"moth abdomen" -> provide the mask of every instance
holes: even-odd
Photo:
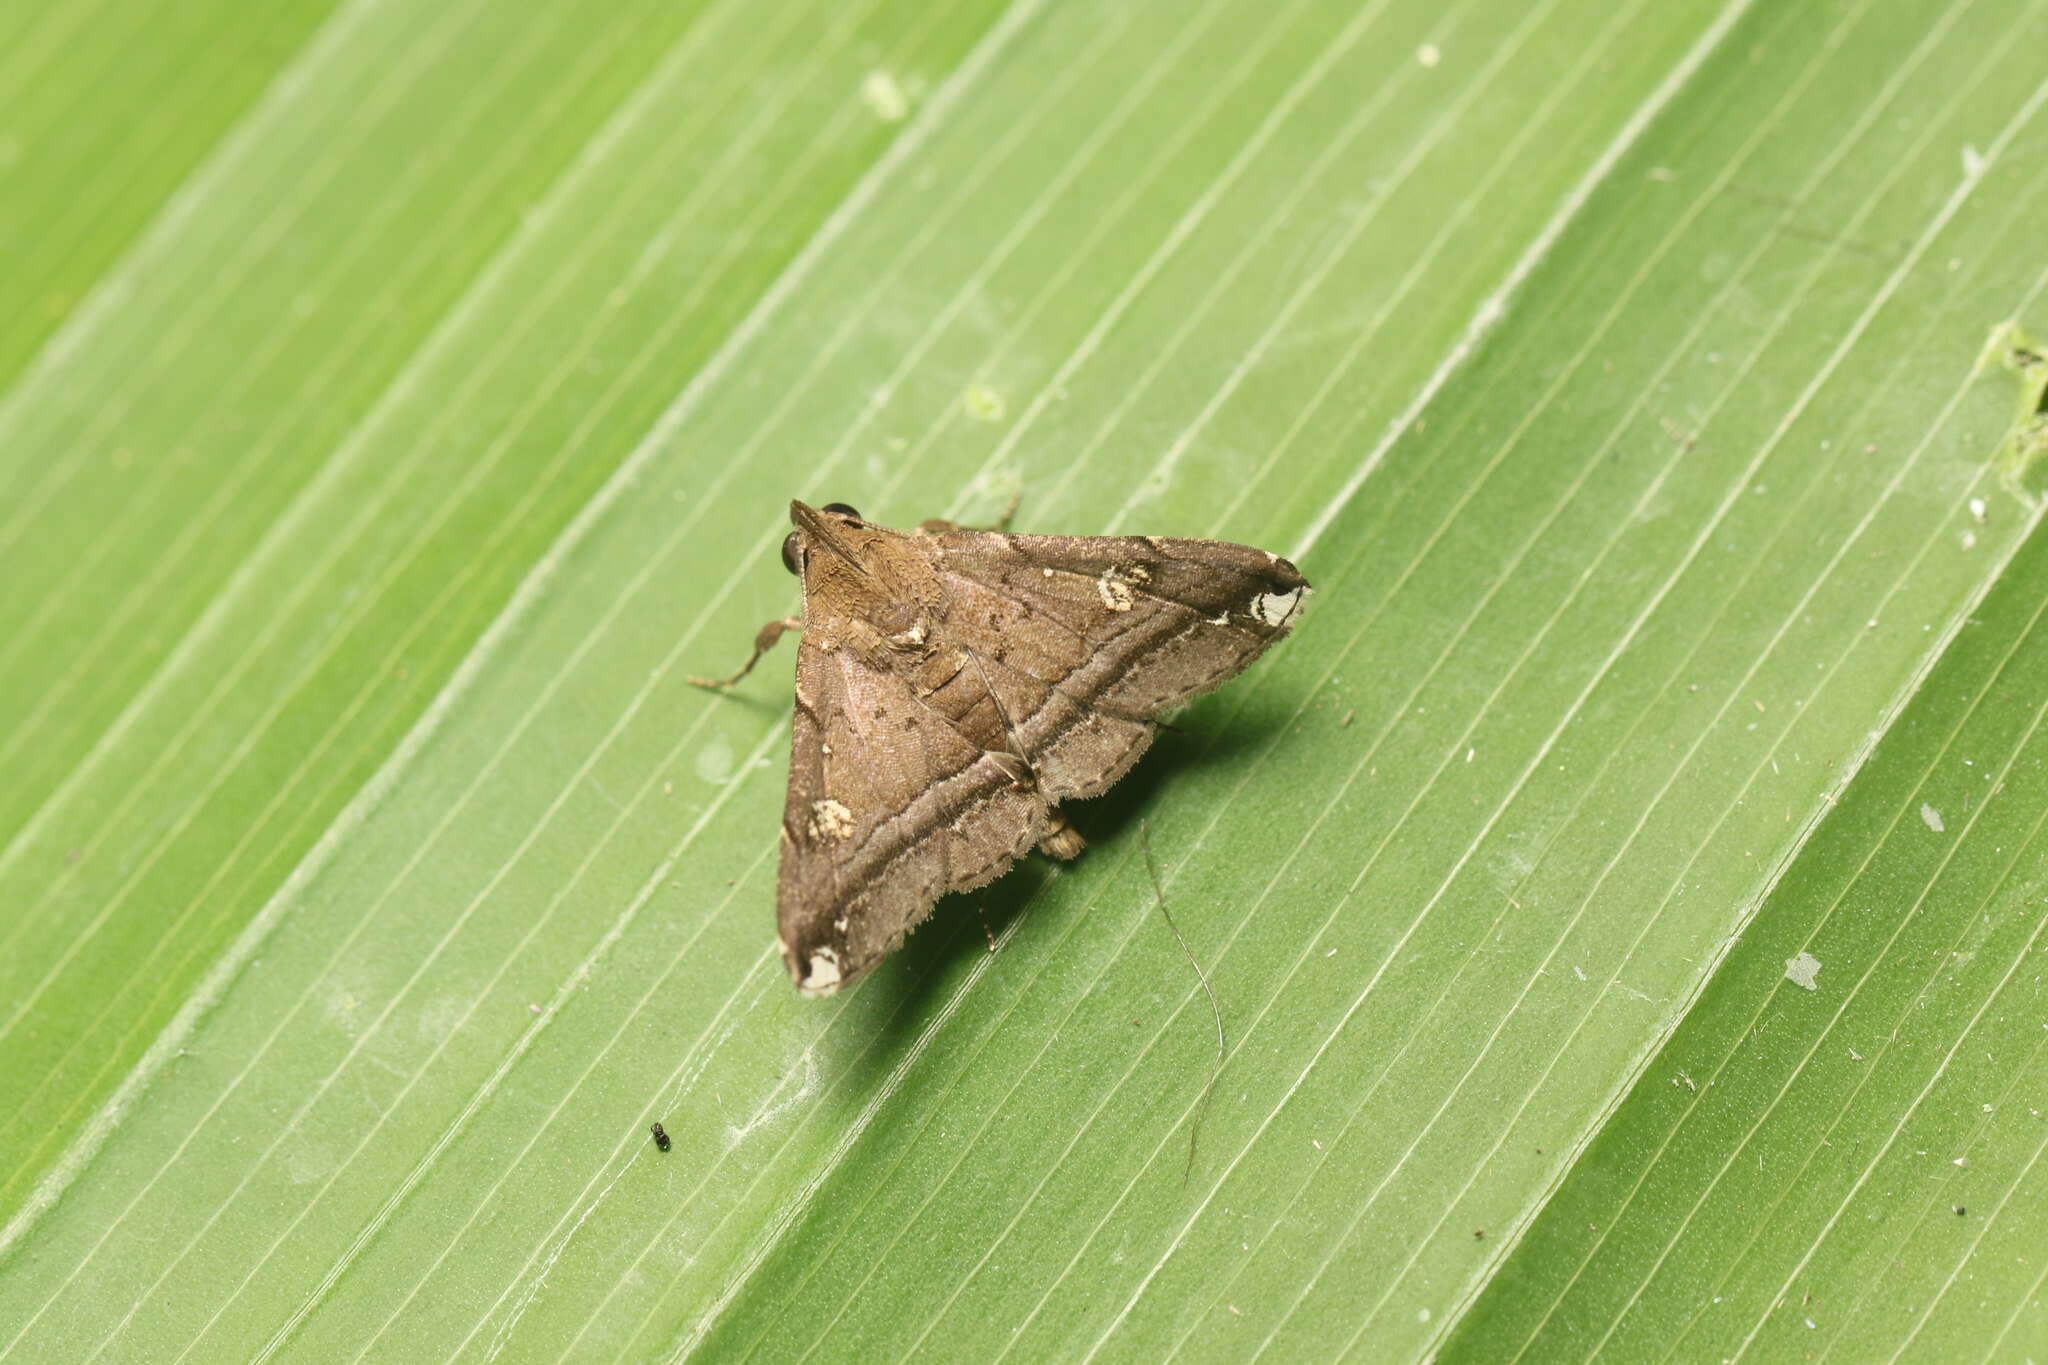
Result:
[[[1073,860],[1087,847],[1085,839],[1065,818],[1057,807],[1050,807],[1048,829],[1037,846],[1049,856],[1062,860]]]

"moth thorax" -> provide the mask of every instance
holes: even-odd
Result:
[[[924,649],[930,636],[930,630],[922,620],[912,622],[909,626],[886,637],[888,643],[891,647],[904,652],[915,652]]]
[[[915,654],[927,648],[931,634],[931,626],[921,602],[893,597],[880,605],[867,617],[876,630],[893,650]]]

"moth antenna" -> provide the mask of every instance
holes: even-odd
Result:
[[[997,942],[987,916],[985,903],[982,897],[977,894],[975,901],[988,946],[988,951],[992,954],[997,951]]]
[[[1068,860],[1077,857],[1085,847],[1085,840],[1066,820],[1055,803],[1046,804],[1047,828],[1038,843],[1038,850],[1050,858]],[[974,664],[989,698],[1003,724],[1011,749],[1004,757],[1013,759],[1022,769],[1032,788],[1037,788],[1037,776],[1024,753],[1024,746],[1005,707],[993,688],[978,652],[969,647],[962,651]],[[1013,774],[1013,780],[1024,781]]]
[[[1013,494],[1000,517],[989,527],[970,527],[942,518],[927,519],[919,523],[918,533],[928,535],[964,531],[978,531],[1007,532],[1011,521],[1021,502],[1022,494],[1021,489]]]
[[[828,533],[817,534],[818,541],[830,552],[840,559],[864,578],[872,577],[856,556],[849,549]]]
[[[984,689],[1002,722],[1007,737],[1011,746],[1011,752],[1029,767],[1029,760],[1025,757],[1023,745],[1006,708],[992,686],[979,652],[967,646],[962,651],[974,664],[983,684]]]
[[[1193,969],[1211,1007],[1217,1033],[1217,1055],[1198,1101],[1190,1133],[1188,1154],[1183,1176],[1184,1187],[1191,1175],[1200,1127],[1213,1094],[1214,1087],[1227,1056],[1227,1041],[1224,1022],[1219,1003],[1208,978],[1181,934],[1167,906],[1160,877],[1149,841],[1148,823],[1140,820],[1141,845],[1159,910],[1174,938]]]

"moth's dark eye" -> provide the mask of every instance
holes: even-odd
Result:
[[[793,575],[801,573],[798,557],[798,533],[793,531],[784,540],[781,547],[781,557],[786,569]]]
[[[821,510],[826,513],[849,518],[857,521],[862,519],[857,510],[847,504],[834,502],[824,505]]]

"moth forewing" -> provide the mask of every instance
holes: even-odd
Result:
[[[1309,588],[1285,559],[1241,545],[1194,539],[1032,536],[949,528],[909,535],[869,523],[843,503],[817,508],[793,501],[784,562],[802,578],[804,605],[778,887],[778,941],[794,982],[807,993],[826,994],[858,978],[893,950],[944,894],[984,886],[1035,845],[1060,858],[1078,854],[1084,842],[1058,809],[1062,800],[1099,795],[1123,775],[1151,743],[1160,713],[1207,692],[1245,667],[1291,627]],[[755,657],[774,641],[765,630]]]

